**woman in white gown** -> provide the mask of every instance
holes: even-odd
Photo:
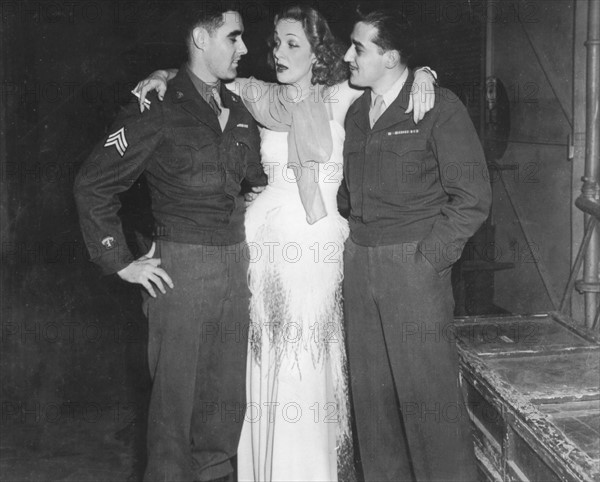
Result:
[[[248,279],[251,292],[250,310],[251,318],[247,372],[247,409],[238,451],[238,480],[243,481],[351,481],[356,479],[354,471],[346,357],[344,342],[341,285],[343,274],[343,247],[348,234],[348,223],[338,212],[336,197],[343,173],[344,117],[349,106],[362,92],[350,88],[347,83],[347,68],[343,60],[345,48],[336,41],[322,15],[311,7],[295,6],[287,8],[275,18],[272,59],[280,86],[249,79],[239,79],[236,87],[246,91],[250,82],[262,89],[277,88],[274,96],[263,93],[245,104],[261,124],[270,126],[272,102],[284,93],[289,103],[312,102],[325,107],[331,144],[330,155],[311,172],[316,178],[324,212],[318,221],[311,220],[295,179],[301,172],[288,166],[290,130],[261,129],[261,160],[270,183],[248,207],[245,222],[250,261]],[[159,70],[136,88],[143,93],[155,88],[164,95],[165,79]],[[428,99],[418,99],[423,111],[428,109]],[[296,137],[296,142],[311,143],[319,140]],[[428,73],[421,80],[431,85]],[[282,91],[284,85],[293,86],[293,90]]]
[[[341,293],[343,245],[348,235],[348,223],[337,211],[337,194],[342,178],[343,115],[334,119],[333,102],[325,102],[332,144],[331,156],[314,171],[327,216],[310,225],[296,182],[295,171],[288,168],[288,133],[264,129],[261,133],[261,155],[263,166],[269,178],[268,186],[249,207],[246,214],[246,235],[252,254],[249,271],[251,326],[247,378],[247,412],[238,452],[238,477],[240,481],[329,481],[354,479]],[[273,60],[279,83],[295,86],[294,98],[314,97],[313,84],[329,86],[337,85],[346,78],[346,67],[342,60],[345,49],[336,42],[325,21],[315,10],[305,7],[290,7],[276,17],[273,39]],[[338,91],[333,89],[322,92],[321,100]]]
[[[247,411],[238,453],[238,480],[312,481],[343,480],[351,480],[347,473],[352,467],[352,458],[341,293],[343,244],[348,234],[347,221],[338,213],[336,197],[342,174],[343,128],[331,119],[331,132],[335,147],[328,162],[320,166],[319,185],[328,215],[313,225],[308,224],[292,171],[287,168],[287,132],[261,131],[261,151],[263,164],[269,176],[269,185],[248,208],[246,216],[246,233],[251,255],[249,273],[251,325],[247,378]]]

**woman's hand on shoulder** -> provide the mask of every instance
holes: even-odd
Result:
[[[433,108],[435,104],[435,91],[436,79],[429,68],[422,68],[415,71],[413,85],[406,114],[413,113],[413,119],[416,124],[424,118],[425,114]]]
[[[153,90],[156,90],[160,101],[162,101],[167,90],[167,82],[176,75],[177,70],[157,70],[149,75],[147,78],[139,82],[138,83],[132,92],[138,97],[140,109],[142,113],[147,106],[145,103],[147,94]]]

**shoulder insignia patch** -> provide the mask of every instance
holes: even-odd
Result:
[[[112,249],[114,246],[115,241],[114,237],[110,236],[108,236],[103,239],[102,238],[101,244],[107,249]]]

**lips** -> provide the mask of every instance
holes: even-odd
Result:
[[[278,63],[276,63],[275,66],[277,72],[282,72],[289,69],[288,68],[288,67],[282,64]]]

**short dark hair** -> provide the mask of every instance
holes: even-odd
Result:
[[[348,66],[343,60],[346,49],[342,43],[333,35],[327,22],[323,15],[315,9],[306,5],[295,5],[286,7],[277,14],[274,19],[274,27],[280,19],[292,20],[300,22],[306,35],[316,59],[313,65],[311,83],[330,86],[340,83],[348,79]],[[275,44],[274,34],[269,37],[268,42],[270,49],[268,59],[268,65],[274,69],[273,49]]]
[[[188,1],[182,11],[182,16],[185,27],[184,33],[186,45],[189,44],[193,30],[198,27],[203,27],[212,35],[214,31],[221,27],[225,22],[223,14],[229,11],[240,12],[240,2],[227,0],[223,1],[214,1],[197,0],[193,1]]]
[[[373,26],[377,32],[376,36],[370,40],[383,51],[396,50],[399,52],[402,64],[406,65],[415,52],[415,36],[412,23],[402,14],[391,9],[377,9],[364,14],[364,10],[360,6],[357,10],[359,17],[358,21]]]

